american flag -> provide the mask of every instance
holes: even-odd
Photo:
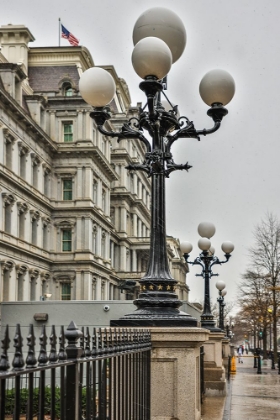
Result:
[[[61,37],[67,39],[71,45],[76,46],[80,45],[79,44],[79,40],[71,33],[61,24],[61,28],[62,32],[61,33]]]

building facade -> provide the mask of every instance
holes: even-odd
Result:
[[[83,71],[95,65],[86,47],[48,47],[32,48],[28,45],[35,39],[26,26],[7,25],[0,27],[0,263],[0,301],[28,301],[41,300],[46,297],[52,300],[100,300],[134,298],[138,293],[137,280],[144,274],[147,267],[150,229],[150,180],[142,173],[129,172],[125,168],[129,163],[142,161],[145,153],[143,145],[138,141],[109,139],[99,133],[94,122],[90,117],[91,107],[84,102],[78,91],[79,78]],[[137,115],[137,109],[132,107],[127,83],[117,75],[113,66],[103,66],[113,77],[117,87],[116,95],[110,105],[113,117],[107,124],[107,130],[117,130],[127,118]],[[179,299],[188,300],[188,288],[186,284],[187,267],[178,251],[179,241],[168,236],[168,249],[171,272],[179,282],[178,289]],[[136,287],[127,287],[126,280],[136,280]]]

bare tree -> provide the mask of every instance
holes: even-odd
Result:
[[[240,289],[240,296],[241,306],[243,310],[251,315],[255,324],[259,322],[265,329],[269,322],[269,317],[272,317],[273,331],[273,337],[274,357],[277,358],[277,322],[280,299],[279,293],[280,289],[280,222],[274,214],[268,212],[265,217],[254,229],[254,244],[249,250],[249,256],[250,262],[249,269],[243,276],[243,282]],[[271,307],[272,312],[268,312]]]

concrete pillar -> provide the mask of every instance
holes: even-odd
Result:
[[[137,214],[133,213],[133,229],[132,236],[137,237],[137,218],[138,220]]]
[[[222,350],[222,343],[224,339],[224,332],[214,332],[210,331],[209,337],[209,341],[205,342],[204,351],[205,354],[204,359],[204,368],[205,390],[205,394],[209,396],[221,396],[226,395],[226,387],[225,370],[223,365]]]
[[[142,222],[139,217],[138,222],[138,230],[137,235],[139,238],[142,237]]]
[[[135,272],[137,271],[137,252],[136,250],[132,250],[132,271]]]
[[[115,267],[115,258],[114,251],[115,245],[113,241],[111,241],[110,245],[110,249],[111,263],[111,267]]]
[[[82,110],[78,110],[77,115],[78,113],[77,120],[77,138],[78,140],[82,140],[84,139],[84,135],[83,130],[84,130],[83,117],[83,112]]]
[[[126,263],[127,259],[126,252],[127,248],[123,245],[120,245],[120,265],[119,270],[122,271],[126,271]]]
[[[201,420],[200,376],[200,348],[208,338],[208,331],[200,328],[154,328],[150,328],[152,345],[151,368],[151,420],[168,420],[172,419],[183,420]]]
[[[81,198],[82,198],[83,183],[82,170],[84,168],[79,167],[77,168],[77,172],[76,181],[77,179],[76,186],[76,193],[74,197],[78,199]]]
[[[127,213],[126,208],[123,207],[120,209],[121,213],[121,224],[120,228],[121,232],[127,232]]]

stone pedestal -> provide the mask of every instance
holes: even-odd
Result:
[[[204,369],[205,391],[205,396],[219,396],[226,395],[226,387],[225,370],[223,364],[222,352],[222,348],[224,336],[224,332],[215,332],[209,331],[209,339],[204,345]]]
[[[230,350],[230,340],[228,338],[224,337],[222,341],[222,355],[223,359],[227,358],[231,355]]]
[[[208,338],[209,333],[208,330],[197,328],[162,328],[152,327],[151,329],[152,350],[151,367],[151,420],[200,420],[201,416],[200,348]]]

